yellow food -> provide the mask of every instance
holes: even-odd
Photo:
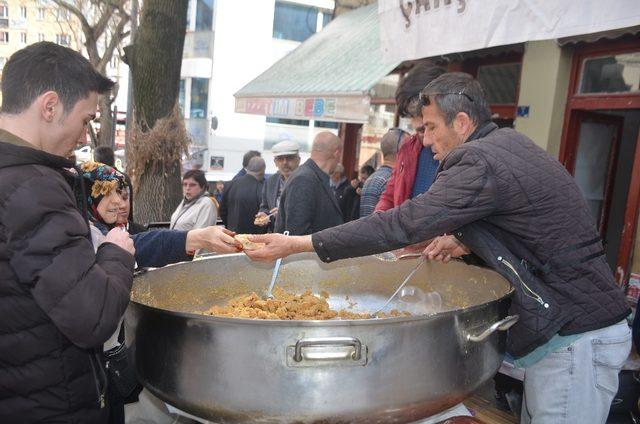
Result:
[[[248,240],[249,234],[237,234],[234,238],[242,244],[243,248],[243,250],[256,250],[261,248],[265,246],[265,243],[260,243],[252,242]]]
[[[357,313],[344,310],[336,311],[331,309],[327,301],[329,294],[325,291],[321,292],[322,297],[314,295],[309,289],[300,295],[290,293],[276,286],[273,299],[263,299],[254,292],[249,295],[229,300],[225,306],[214,306],[204,312],[203,314],[227,317],[274,320],[327,320],[336,318],[341,319],[366,319],[373,317],[367,313]],[[408,313],[393,310],[388,314],[379,314],[378,317],[387,317],[408,316]]]

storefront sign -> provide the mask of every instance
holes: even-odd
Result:
[[[552,39],[630,27],[640,25],[640,9],[638,0],[434,0],[379,0],[381,48],[385,59],[390,62],[416,59],[536,40]]]
[[[370,103],[368,97],[311,97],[307,98],[236,98],[235,112],[268,116],[277,118],[314,120],[363,123],[368,121]]]

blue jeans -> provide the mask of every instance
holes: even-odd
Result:
[[[625,319],[619,323],[605,328],[585,333],[571,345],[551,353],[535,364],[525,369],[524,394],[520,423],[525,424],[546,424],[605,423],[614,396],[618,389],[618,374],[629,354],[631,345],[631,331]]]

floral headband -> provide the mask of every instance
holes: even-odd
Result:
[[[128,186],[125,176],[121,172],[110,166],[100,163],[91,161],[86,162],[81,165],[82,176],[89,185],[90,189],[88,200],[89,205],[97,205],[102,198],[110,193],[114,190],[122,190]]]

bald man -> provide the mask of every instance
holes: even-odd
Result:
[[[342,144],[339,138],[331,132],[322,132],[317,134],[313,142],[310,158],[293,173],[286,183],[280,201],[276,222],[275,231],[281,233],[288,230],[291,235],[305,235],[341,224],[343,220],[339,205],[329,184],[329,175],[333,173],[342,156]]]

